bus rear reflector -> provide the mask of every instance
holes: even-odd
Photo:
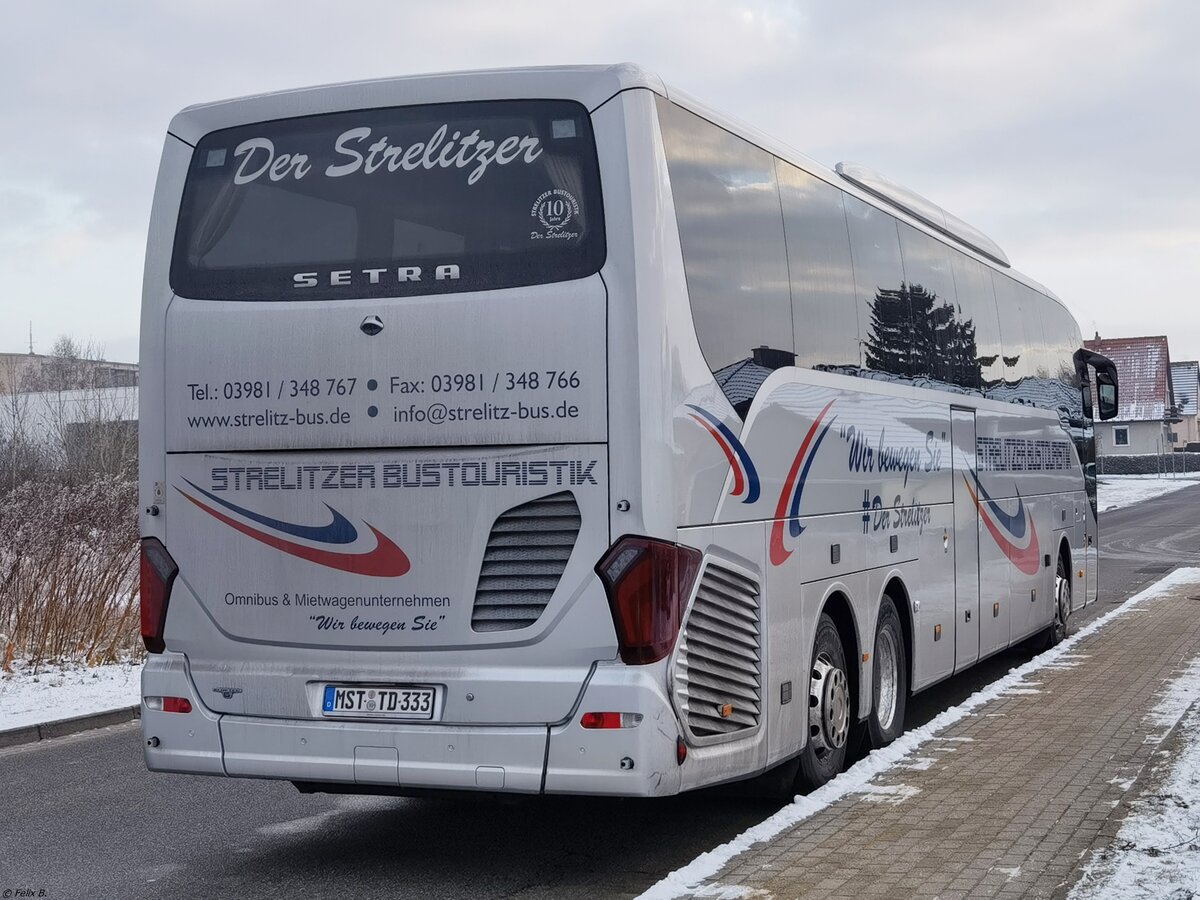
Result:
[[[616,629],[621,659],[627,664],[635,665],[652,663],[662,659],[671,651],[681,626],[684,609],[700,566],[702,555],[697,549],[651,538],[626,536],[617,541],[595,567],[605,587]]]
[[[160,541],[155,538],[144,538],[141,543],[140,570],[140,608],[141,632],[147,652],[162,653],[165,649],[163,634],[169,599],[174,580],[178,572],[178,567]]]

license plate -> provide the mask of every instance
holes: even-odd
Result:
[[[389,687],[327,684],[324,688],[322,710],[323,716],[372,717],[407,719],[432,719],[434,710],[435,690],[430,687],[403,686]]]

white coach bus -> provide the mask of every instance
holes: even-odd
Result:
[[[937,207],[859,166],[822,167],[625,65],[494,71],[391,79],[286,92],[187,108],[170,123],[155,195],[145,271],[141,347],[142,631],[149,654],[142,679],[145,758],[150,770],[292,780],[303,791],[465,790],[658,796],[767,773],[811,787],[836,775],[857,740],[882,746],[902,732],[907,697],[1023,639],[1060,640],[1074,610],[1097,595],[1092,383],[1102,419],[1116,409],[1112,365],[1083,351],[1074,318],[1052,294],[1012,269],[995,243]]]

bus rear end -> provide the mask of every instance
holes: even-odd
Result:
[[[663,771],[676,765],[675,729],[632,728],[646,716],[670,711],[662,691],[625,674],[611,679],[603,708],[583,709],[582,698],[598,667],[620,655],[613,614],[596,566],[610,549],[604,205],[593,118],[579,96],[464,76],[283,94],[186,110],[172,124],[159,177],[146,271],[142,347],[143,633],[151,653],[142,680],[147,765],[153,770],[288,779],[307,789],[667,792],[672,782],[626,771],[626,756]]]

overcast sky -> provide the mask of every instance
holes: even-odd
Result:
[[[1130,0],[965,2],[961,0],[750,2],[615,0],[578,4],[513,0],[259,3],[247,0],[163,3],[5,1],[0,21],[0,351],[25,351],[32,319],[35,351],[47,351],[62,332],[101,345],[110,359],[135,361],[144,246],[156,167],[169,118],[190,103],[312,84],[464,68],[635,61],[715,108],[734,114],[830,166],[842,159],[864,163],[927,196],[992,236],[1020,269],[1062,296],[1087,336],[1169,335],[1172,359],[1200,358],[1200,146],[1200,4],[1184,0]]]

